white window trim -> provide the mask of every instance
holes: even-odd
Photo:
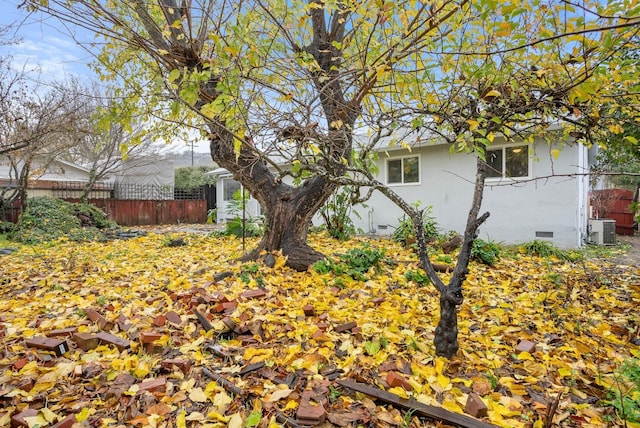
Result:
[[[233,176],[229,175],[230,176],[224,176],[220,178],[221,187],[222,191],[221,194],[222,198],[222,202],[228,202],[232,200],[233,199],[225,199],[225,181],[230,180],[236,181],[237,182]],[[241,184],[241,188],[242,190],[242,186]]]
[[[503,175],[506,167],[506,149],[513,147],[522,146],[526,146],[528,151],[528,175],[523,177],[509,177],[502,175],[501,177],[486,177],[485,181],[493,183],[503,181],[513,181],[530,180],[532,177],[532,169],[533,149],[532,144],[524,142],[519,143],[514,143],[502,145],[497,145],[493,147],[488,147],[486,150],[487,152],[497,150],[502,150],[503,154],[502,158],[503,160],[502,171]]]
[[[414,153],[401,156],[387,157],[385,160],[385,181],[386,185],[391,186],[410,186],[421,185],[421,180],[422,176],[421,169],[422,171],[421,157],[421,153]],[[398,160],[402,160],[406,158],[418,158],[418,181],[409,183],[389,183],[389,161]],[[404,181],[404,174],[403,179]]]

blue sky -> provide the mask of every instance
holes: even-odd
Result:
[[[0,56],[11,55],[14,68],[20,68],[25,64],[28,70],[38,66],[41,70],[43,80],[64,80],[71,75],[79,76],[82,80],[93,78],[93,73],[87,65],[93,57],[75,42],[69,32],[73,32],[78,39],[84,41],[90,41],[93,36],[85,31],[65,27],[55,19],[37,14],[28,15],[25,10],[18,10],[17,6],[23,0],[0,0],[0,25],[4,26],[15,23],[19,24],[18,28],[13,28],[8,37],[15,36],[19,39],[18,43],[0,47]]]
[[[64,81],[74,76],[87,83],[97,78],[88,65],[93,59],[92,55],[81,46],[74,39],[88,43],[94,40],[93,34],[85,30],[66,26],[56,19],[38,14],[29,14],[24,10],[18,10],[17,6],[24,0],[0,0],[0,26],[19,24],[8,35],[19,40],[16,44],[6,45],[0,45],[0,57],[11,56],[13,69],[40,70],[32,74],[34,78],[43,81]],[[177,142],[169,146],[178,151],[191,149],[186,143]],[[208,142],[198,142],[195,146],[196,152],[208,152]]]

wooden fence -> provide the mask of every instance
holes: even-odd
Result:
[[[634,214],[629,210],[629,206],[633,200],[634,193],[630,190],[618,189],[606,189],[592,192],[591,197],[591,203],[596,212],[593,214],[600,218],[606,218],[616,220],[616,234],[623,235],[634,235]]]
[[[208,211],[216,207],[216,194],[214,186],[202,186],[195,188],[183,189],[169,186],[121,184],[111,185],[107,188],[103,186],[98,188],[102,193],[92,192],[89,198],[89,202],[105,211],[109,218],[122,226],[154,225],[182,223],[206,223]],[[79,202],[83,190],[86,183],[80,182],[45,182],[39,181],[31,184],[27,191],[30,196],[53,196],[71,202]],[[19,200],[15,200],[11,206],[0,207],[0,220],[16,223],[21,210],[21,204]]]
[[[205,223],[207,219],[207,201],[202,199],[192,200],[132,200],[110,199],[97,199],[93,200],[89,200],[90,203],[104,210],[107,214],[108,218],[123,226],[153,225],[183,223]]]

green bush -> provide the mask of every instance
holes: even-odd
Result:
[[[409,281],[413,281],[419,284],[420,285],[426,285],[431,283],[431,282],[428,276],[423,272],[419,270],[414,271],[410,269],[405,272],[405,278]]]
[[[4,221],[0,220],[0,234],[10,233],[15,230],[16,226],[14,223]]]
[[[406,246],[415,241],[415,232],[412,220],[404,216],[399,220],[399,224],[392,234],[392,239],[397,242],[401,243]],[[424,236],[427,242],[427,243],[435,241],[439,235],[437,222],[431,215],[432,207],[427,207],[423,212],[423,218]]]
[[[249,192],[238,190],[233,195],[233,199],[228,202],[228,212],[234,217],[227,221],[224,235],[230,236],[243,237],[241,236],[250,237],[260,236],[264,233],[263,216],[258,216],[254,217],[249,215],[243,220],[243,207],[247,206],[249,199]]]
[[[315,271],[319,273],[331,273],[338,275],[346,274],[357,280],[366,280],[365,274],[372,268],[376,270],[380,268],[381,263],[391,263],[391,260],[385,256],[384,251],[365,244],[361,247],[351,249],[341,256],[339,261],[335,261],[329,258],[318,261],[313,266]]]
[[[331,197],[320,210],[320,214],[323,219],[326,229],[330,236],[336,239],[343,240],[347,240],[357,232],[351,216],[352,212],[356,217],[360,218],[359,214],[353,208],[351,200],[354,189],[350,186],[343,186],[336,192]]]
[[[499,257],[500,253],[500,247],[496,243],[490,242],[485,241],[481,239],[475,239],[472,246],[471,253],[471,259],[484,264],[489,265],[493,265]]]
[[[617,371],[616,383],[614,387],[609,390],[608,396],[609,400],[608,403],[615,408],[618,416],[623,420],[635,423],[640,422],[640,360],[635,358],[624,362]]]
[[[104,236],[100,230],[117,226],[113,221],[108,220],[105,213],[93,205],[81,203],[70,203],[53,197],[37,197],[28,200],[26,208],[20,216],[16,227],[10,234],[11,239],[24,243],[33,244],[58,239],[64,237],[74,241],[82,241],[103,240]]]
[[[535,240],[523,244],[519,246],[520,253],[530,255],[546,258],[554,256],[562,260],[571,261],[575,261],[581,257],[579,253],[563,250],[556,247],[552,244],[545,241]]]

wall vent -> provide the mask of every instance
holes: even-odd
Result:
[[[538,238],[553,238],[554,236],[554,232],[546,231],[536,231],[535,233],[535,237]]]

